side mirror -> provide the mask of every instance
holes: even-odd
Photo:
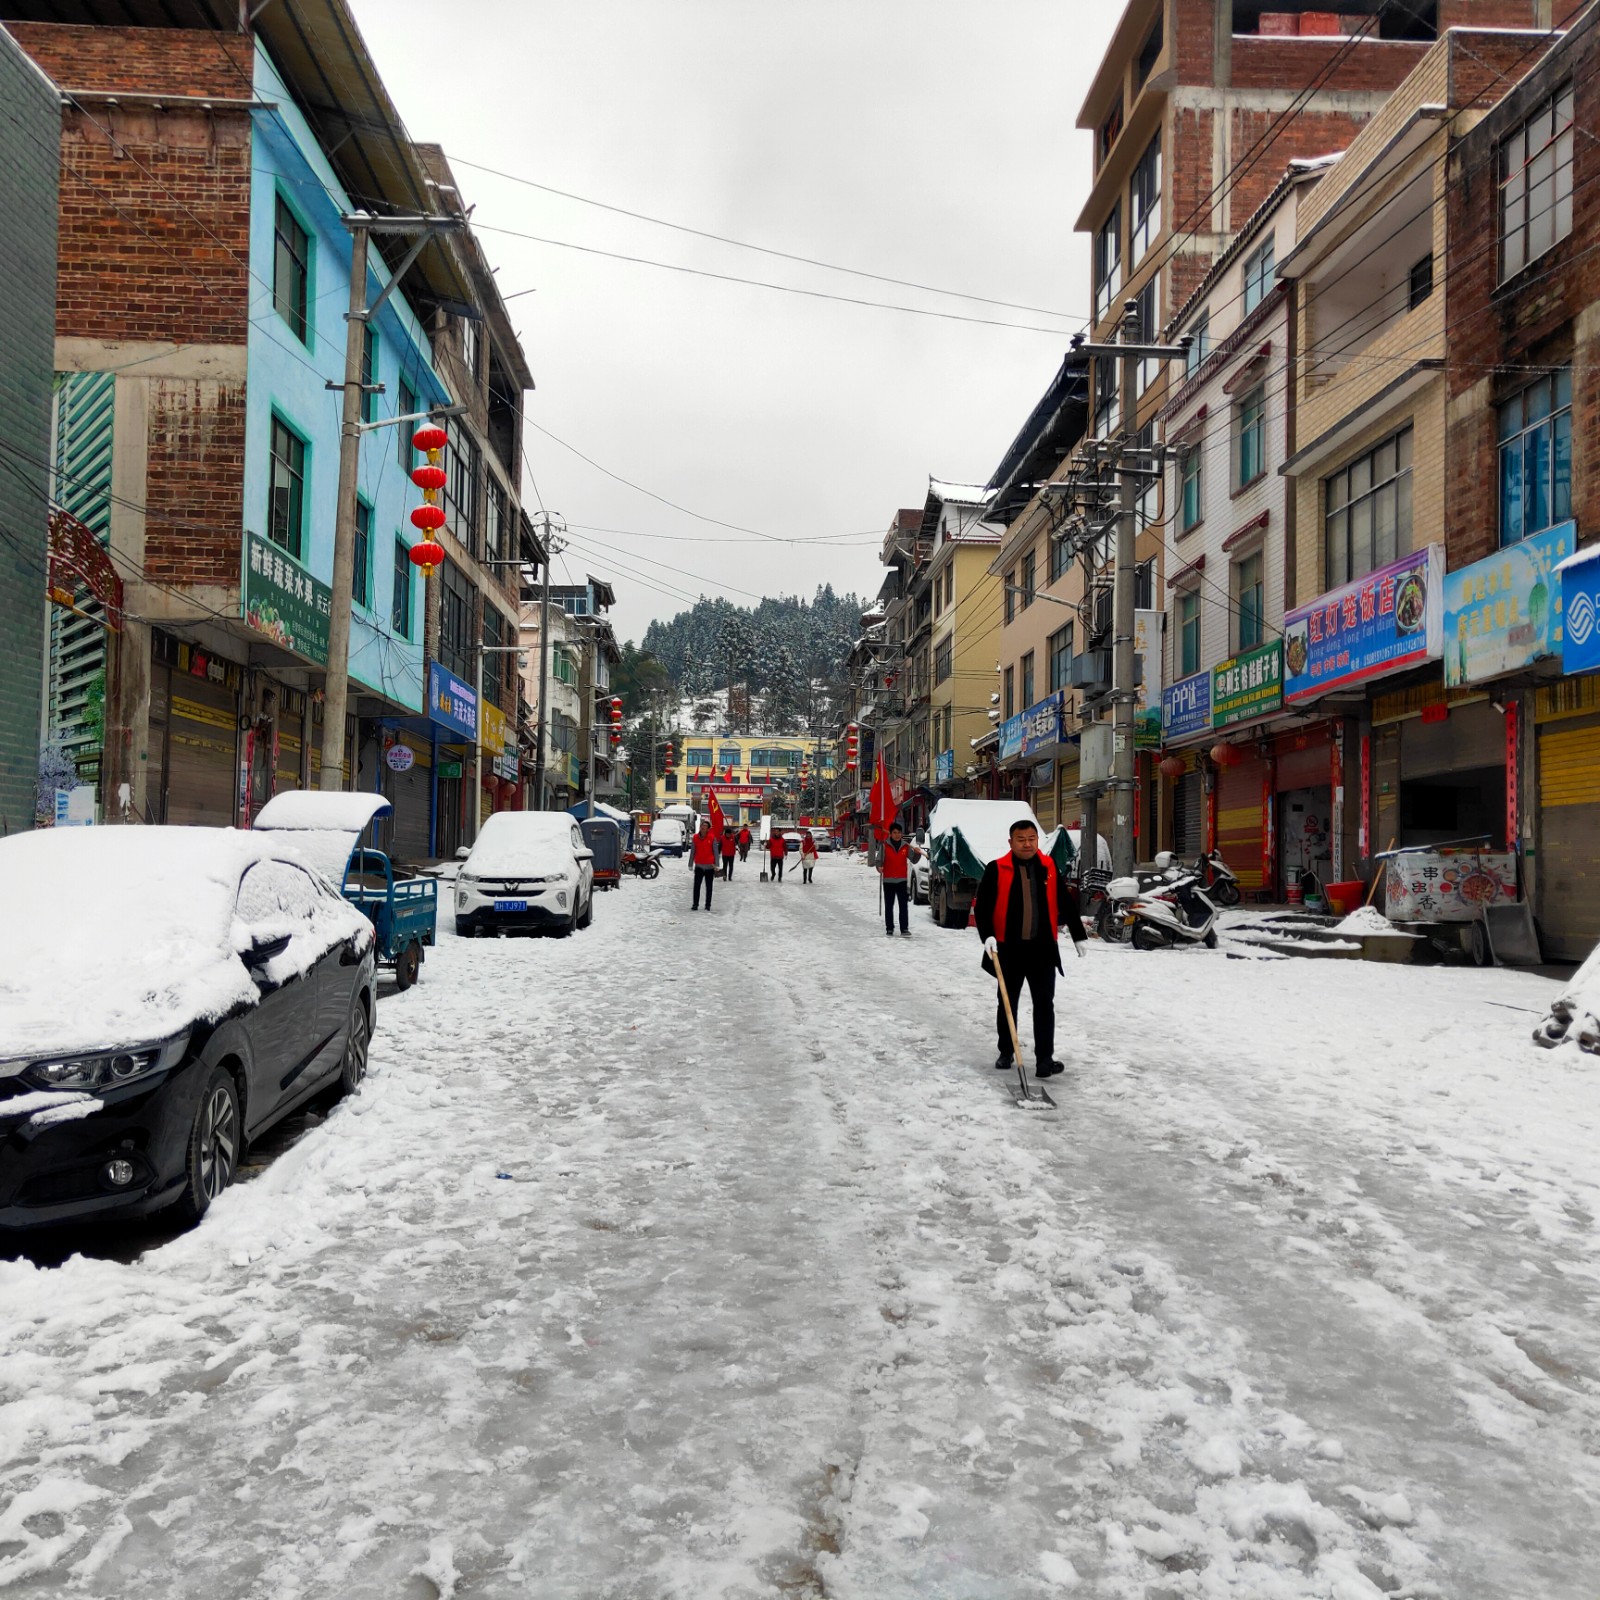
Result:
[[[274,936],[255,935],[248,948],[241,952],[241,959],[247,968],[253,970],[266,964],[286,951],[291,941],[291,934]]]
[[[575,858],[580,862],[594,860],[594,852],[589,849],[582,849],[574,852]]]
[[[470,854],[470,846],[458,846],[454,856],[458,860],[465,860]]]

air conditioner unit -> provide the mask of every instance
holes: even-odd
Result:
[[[1074,655],[1071,665],[1071,684],[1073,688],[1093,692],[1110,689],[1112,677],[1112,663],[1110,650],[1091,650]]]
[[[1079,784],[1098,784],[1107,782],[1113,777],[1113,726],[1106,721],[1087,724],[1081,731],[1079,754]]]

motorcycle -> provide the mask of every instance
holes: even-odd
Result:
[[[628,851],[623,854],[621,862],[621,872],[625,875],[635,875],[644,880],[650,880],[659,876],[661,852],[647,847],[642,851]]]
[[[1135,949],[1150,950],[1168,949],[1183,943],[1203,944],[1207,948],[1215,948],[1218,942],[1215,926],[1219,911],[1201,886],[1198,874],[1186,873],[1174,878],[1159,889],[1140,895],[1126,909],[1125,922]]]
[[[1127,919],[1128,909],[1141,895],[1173,879],[1178,872],[1171,851],[1161,851],[1154,857],[1154,870],[1111,879],[1105,885],[1094,914],[1094,927],[1097,935],[1103,942],[1124,942],[1129,938],[1130,925]]]
[[[1196,861],[1195,868],[1201,890],[1219,907],[1233,907],[1240,903],[1242,896],[1236,875],[1228,868],[1219,851],[1201,852]]]

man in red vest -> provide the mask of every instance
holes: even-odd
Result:
[[[708,819],[702,819],[691,846],[694,885],[692,909],[699,909],[702,884],[705,892],[705,909],[711,910],[712,895],[718,870],[718,842]]]
[[[722,874],[725,880],[731,881],[737,849],[736,835],[731,827],[725,827],[720,842],[720,850],[722,861]]]
[[[1056,974],[1061,970],[1057,930],[1064,919],[1080,957],[1087,937],[1072,888],[1061,889],[1053,860],[1040,853],[1037,827],[1031,820],[1017,820],[1010,827],[1010,852],[986,866],[974,907],[977,928],[984,945],[986,970],[1000,969],[1015,1017],[1025,982],[1032,998],[1036,1076],[1043,1079],[1065,1069],[1054,1057],[1054,990]],[[997,995],[996,1020],[999,1048],[996,1067],[1005,1071],[1014,1068],[1013,1045],[1003,1006]]]
[[[890,827],[880,863],[886,931],[889,937],[894,937],[894,910],[898,903],[901,936],[909,936],[908,913],[910,863],[920,859],[921,853],[917,846],[905,840],[902,826],[897,822]]]
[[[784,835],[774,827],[770,833],[767,848],[769,860],[770,881],[777,883],[782,881],[787,847]]]

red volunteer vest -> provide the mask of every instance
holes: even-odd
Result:
[[[725,857],[735,855],[737,848],[737,843],[733,834],[729,832],[724,834],[721,843],[721,852]]]
[[[1009,913],[1009,902],[1015,874],[1014,858],[1009,850],[997,863],[997,894],[994,925],[994,936],[997,942],[1003,942]],[[1055,940],[1059,924],[1057,898],[1057,873],[1053,860],[1041,852],[1039,857],[1045,868],[1046,890],[1050,937]]]
[[[882,874],[886,881],[904,881],[908,875],[909,844],[903,844],[897,848],[890,842],[884,842]]]
[[[783,837],[774,835],[769,840],[767,849],[770,857],[781,858],[786,854],[786,845]]]
[[[696,835],[693,842],[693,861],[696,866],[710,867],[716,865],[716,842],[713,836],[708,833]]]

